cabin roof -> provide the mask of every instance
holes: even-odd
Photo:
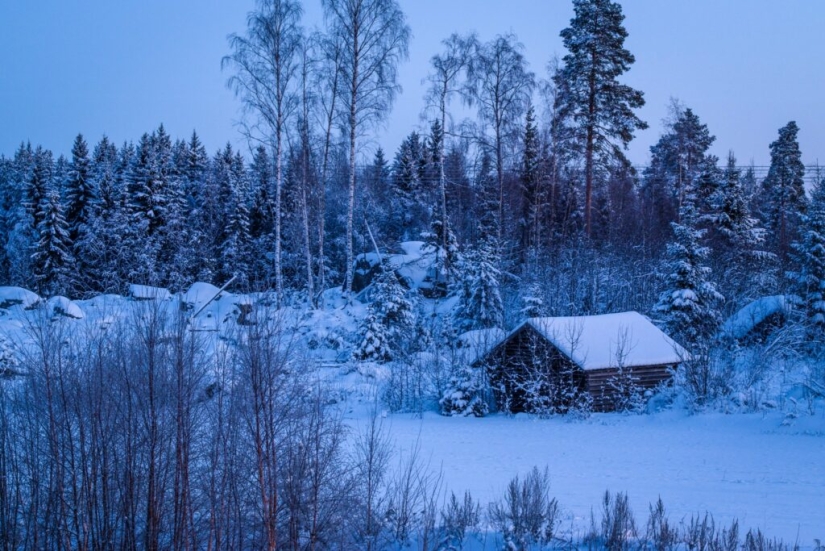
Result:
[[[723,335],[738,339],[745,337],[767,318],[775,314],[780,313],[786,316],[789,308],[789,302],[785,296],[779,295],[777,296],[766,296],[753,301],[742,308],[725,321],[721,328],[720,333]]]
[[[530,326],[584,370],[596,370],[621,366],[626,367],[677,364],[689,358],[689,353],[650,321],[647,317],[633,311],[600,315],[568,317],[544,317],[528,319],[515,329],[505,340],[521,330],[526,326]]]

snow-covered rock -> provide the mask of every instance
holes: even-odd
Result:
[[[197,307],[201,306],[205,303],[210,300],[218,294],[219,288],[211,284],[203,282],[196,282],[183,294],[182,299],[185,304]]]

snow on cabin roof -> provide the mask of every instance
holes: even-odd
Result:
[[[129,296],[137,300],[167,300],[171,297],[171,293],[166,289],[162,288],[136,284],[129,284]]]
[[[591,316],[530,318],[515,331],[528,324],[548,340],[575,363],[585,370],[594,370],[619,366],[620,364],[625,367],[674,364],[682,362],[689,357],[689,353],[658,328],[646,317],[635,311]]]
[[[729,336],[736,339],[740,339],[746,336],[756,327],[769,317],[778,313],[787,314],[788,304],[787,298],[781,295],[775,296],[766,296],[753,301],[742,308],[725,321],[720,330],[721,334]]]

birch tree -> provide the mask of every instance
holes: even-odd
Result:
[[[347,108],[345,125],[349,139],[349,176],[346,233],[346,262],[344,288],[345,295],[352,291],[354,254],[353,247],[353,223],[355,204],[356,174],[356,156],[358,149],[358,138],[385,119],[400,88],[397,82],[397,65],[408,57],[408,46],[411,32],[397,0],[323,0],[322,3],[329,32],[341,41],[342,54],[337,68],[341,78],[339,91],[343,108]]]
[[[430,83],[430,87],[427,93],[427,101],[430,107],[435,109],[441,129],[444,134],[438,143],[439,147],[437,162],[438,170],[438,184],[440,207],[440,216],[442,220],[444,229],[442,233],[442,248],[445,252],[448,247],[449,224],[447,210],[446,178],[444,167],[446,140],[448,132],[448,110],[449,102],[455,94],[461,92],[461,75],[466,70],[471,46],[475,37],[462,37],[454,33],[447,39],[443,41],[444,53],[435,55],[431,59],[432,71],[427,79]]]
[[[233,68],[236,72],[229,80],[228,84],[243,102],[246,119],[242,127],[248,137],[273,145],[275,160],[275,243],[274,262],[276,290],[279,302],[282,298],[283,284],[281,261],[282,240],[281,235],[284,137],[291,118],[300,105],[300,95],[293,83],[299,71],[303,38],[300,23],[302,8],[298,2],[291,0],[258,0],[257,9],[248,15],[246,36],[231,35],[229,40],[233,53],[223,59],[223,66]]]
[[[493,152],[498,190],[497,218],[498,228],[496,239],[501,243],[504,213],[504,182],[505,176],[506,142],[518,132],[520,119],[527,109],[535,82],[534,74],[527,70],[527,62],[524,56],[524,47],[512,33],[496,37],[492,42],[476,45],[468,70],[466,97],[469,104],[477,107],[479,117],[484,124],[492,127],[492,144],[482,135],[481,140],[485,148]]]

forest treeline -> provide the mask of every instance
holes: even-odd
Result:
[[[337,284],[352,292],[356,251],[394,252],[400,240],[425,240],[439,251],[438,273],[444,292],[461,292],[476,305],[465,305],[467,327],[505,326],[521,315],[596,313],[629,309],[655,314],[688,343],[713,332],[723,316],[753,298],[770,294],[795,294],[810,322],[824,322],[825,257],[820,246],[825,215],[820,178],[806,191],[795,122],[789,122],[770,145],[771,166],[764,180],[738,165],[732,153],[722,161],[709,152],[715,137],[692,109],[675,101],[647,167],[638,172],[623,154],[635,131],[648,126],[634,114],[644,103],[644,95],[619,80],[636,59],[626,48],[621,5],[607,0],[573,0],[575,16],[561,34],[567,54],[549,63],[543,78],[531,72],[517,37],[507,33],[485,40],[473,35],[448,37],[431,61],[429,92],[421,109],[428,124],[410,133],[392,154],[366,148],[373,131],[386,117],[398,92],[397,71],[406,56],[411,33],[400,7],[394,0],[324,1],[324,28],[310,33],[301,26],[302,5],[293,1],[259,1],[245,32],[230,37],[230,52],[222,61],[244,109],[243,133],[253,146],[247,157],[229,145],[210,155],[196,135],[175,141],[162,126],[136,141],[117,145],[104,136],[93,147],[79,134],[68,159],[27,143],[0,163],[0,280],[48,295],[86,296],[123,291],[129,282],[183,289],[196,280],[221,284],[234,275],[239,290],[275,289],[279,301],[300,301],[316,306],[321,291]]]

